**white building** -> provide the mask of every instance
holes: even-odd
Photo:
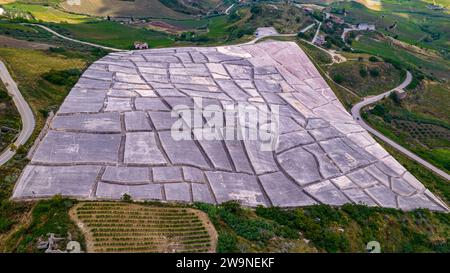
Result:
[[[371,24],[363,23],[361,23],[357,25],[357,30],[364,30],[362,31],[367,30],[371,31],[375,30],[375,25]]]
[[[5,10],[4,9],[0,7],[0,16],[1,16],[5,14]]]

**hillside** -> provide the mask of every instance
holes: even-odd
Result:
[[[62,2],[61,5],[67,11],[76,13],[92,15],[93,16],[131,17],[136,17],[134,18],[143,17],[168,18],[179,19],[185,19],[192,16],[175,11],[161,3],[159,0],[138,0],[132,1],[110,0],[83,0],[83,5],[70,5],[66,2]]]

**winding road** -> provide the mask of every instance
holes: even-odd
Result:
[[[15,140],[14,144],[17,148],[21,145],[25,144],[32,134],[35,127],[35,120],[31,109],[23,97],[18,88],[16,83],[12,78],[4,63],[0,60],[0,79],[4,84],[8,92],[11,96],[18,110],[22,120],[22,129],[17,139]],[[4,164],[15,155],[16,151],[12,151],[9,147],[0,154],[0,166]]]
[[[365,129],[391,146],[411,159],[417,162],[423,166],[444,178],[450,181],[450,175],[426,161],[410,151],[390,139],[368,125],[361,116],[361,109],[368,105],[372,104],[386,97],[391,93],[397,90],[401,90],[405,88],[412,81],[412,77],[411,72],[407,71],[406,79],[398,86],[393,89],[376,96],[366,97],[360,102],[354,105],[351,110],[351,113],[354,119]]]
[[[235,6],[234,2],[231,6],[226,9],[224,13],[227,15],[229,14],[231,9]]]

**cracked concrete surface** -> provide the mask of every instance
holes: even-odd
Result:
[[[126,193],[136,200],[152,200],[219,203],[235,199],[248,206],[269,206],[294,207],[321,203],[333,205],[356,203],[409,210],[419,208],[448,211],[448,207],[427,189],[376,142],[347,112],[311,62],[300,48],[293,42],[264,42],[259,44],[221,47],[171,48],[112,53],[91,65],[67,97],[52,122],[51,129],[39,145],[34,156],[23,172],[14,191],[13,199],[26,199],[47,197],[57,194],[85,199],[119,199]],[[203,97],[203,103],[222,108],[230,104],[245,103],[259,107],[263,105],[279,105],[280,129],[279,145],[275,151],[260,151],[254,140],[228,140],[200,141],[195,139],[175,141],[169,129],[178,118],[171,116],[171,109],[180,105],[193,108],[195,97]],[[265,124],[245,124],[252,128]],[[192,128],[192,136],[198,133],[197,128]]]

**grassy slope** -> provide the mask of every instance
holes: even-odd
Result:
[[[338,77],[342,79],[341,85],[342,85],[350,89],[362,97],[379,94],[392,89],[400,84],[403,79],[403,73],[390,64],[382,62],[358,61],[348,61],[346,62],[332,65],[329,69],[329,74],[333,79]],[[370,70],[374,70],[379,71],[379,76],[373,76],[370,74]],[[364,72],[360,72],[360,70],[365,71],[366,75]]]
[[[25,253],[42,252],[42,250],[38,250],[36,246],[39,238],[47,239],[47,233],[55,233],[57,237],[67,237],[70,232],[72,240],[80,242],[82,248],[84,249],[84,237],[82,233],[75,224],[69,217],[69,209],[76,204],[76,201],[55,196],[55,197],[49,200],[40,201],[35,204],[28,203],[28,205],[34,205],[30,213],[29,219],[27,224],[20,227],[3,243],[3,251],[0,247],[0,252],[14,252]],[[69,241],[66,239],[58,243],[62,251],[64,247]],[[25,210],[25,208],[14,208],[17,210]]]
[[[296,33],[305,27],[313,23],[314,22],[311,17],[305,15],[303,11],[298,7],[286,4],[279,4],[275,7],[266,5],[258,5],[260,8],[259,14],[258,12],[256,16],[251,17],[248,23],[255,27],[272,26],[276,29],[281,33]]]
[[[99,22],[94,22],[82,24],[63,24],[55,25],[53,28],[63,34],[67,34],[77,39],[90,42],[97,43],[104,45],[126,49],[131,49],[135,41],[147,42],[152,47],[164,47],[172,45],[173,41],[168,34],[145,29],[132,27],[120,24],[116,22],[104,21],[97,21]]]
[[[4,150],[8,145],[12,143],[15,138],[16,134],[20,131],[21,125],[21,119],[16,107],[13,102],[11,97],[8,93],[2,81],[0,81],[0,127],[5,126],[17,130],[17,132],[12,131],[8,132],[0,132],[0,152]]]
[[[406,68],[415,70],[431,76],[435,76],[439,78],[448,78],[450,71],[449,62],[442,59],[442,58],[422,56],[411,51],[406,50],[396,45],[391,44],[385,39],[379,36],[373,35],[364,35],[359,40],[352,43],[352,47],[357,50],[359,50],[373,54],[382,57],[382,58],[392,60]]]
[[[448,111],[449,111],[449,99],[441,96],[448,93],[449,88],[435,83],[428,83],[417,88],[417,90],[409,91],[409,96],[399,105],[388,99],[386,99],[376,105],[385,109],[386,114],[377,114],[373,111],[370,111],[366,114],[367,120],[372,126],[396,142],[412,151],[431,163],[444,170],[450,173],[450,127]]]
[[[13,158],[0,168],[0,251],[4,250],[6,246],[8,250],[23,251],[29,250],[30,244],[30,233],[40,230],[45,235],[48,228],[56,232],[74,228],[68,226],[66,209],[47,201],[33,202],[13,202],[9,201],[14,185],[24,167],[27,163],[26,154],[43,125],[45,120],[42,110],[47,110],[50,106],[58,107],[72,86],[73,81],[60,85],[53,84],[43,79],[43,74],[52,70],[59,71],[76,68],[82,69],[95,58],[98,58],[98,53],[82,48],[74,48],[70,45],[71,52],[59,50],[59,54],[46,51],[23,49],[0,48],[0,57],[7,65],[14,79],[18,82],[19,88],[26,99],[30,104],[36,118],[36,128],[32,137],[27,143]],[[22,35],[27,32],[36,34],[39,38],[38,32],[26,27],[20,27],[21,32],[16,32],[18,28],[10,28],[9,32]],[[46,38],[47,43],[53,42],[52,38]],[[34,206],[33,219],[29,217]],[[21,233],[14,235],[12,240],[11,236],[17,232]],[[55,41],[59,46],[61,41]]]
[[[197,207],[208,213],[209,217],[217,229],[219,236],[217,252],[224,252],[366,252],[366,243],[374,240],[380,242],[382,252],[448,252],[450,246],[448,241],[450,229],[450,214],[433,213],[423,210],[419,210],[412,212],[404,212],[392,209],[374,208],[357,205],[345,205],[339,209],[324,205],[288,210],[284,210],[277,208],[267,208],[259,207],[254,211],[240,207],[233,203],[227,203],[220,206],[198,204]]]
[[[63,1],[61,5],[65,10],[76,13],[82,14],[86,14],[94,16],[103,16],[101,17],[109,16],[136,17],[145,17],[164,18],[181,19],[192,18],[192,16],[175,11],[162,4],[159,0],[136,0],[132,2],[128,1],[114,0],[83,0],[83,5],[70,5]]]
[[[27,12],[31,14],[36,20],[45,22],[49,22],[58,23],[65,22],[73,24],[81,23],[89,20],[88,16],[73,14],[62,11],[50,6],[35,5],[18,3],[13,3],[3,6],[7,11],[12,12]]]
[[[46,81],[42,78],[43,74],[52,70],[83,69],[86,67],[86,61],[78,58],[73,59],[60,55],[47,53],[40,51],[24,49],[0,48],[0,58],[6,62],[11,74],[18,83],[21,92],[31,107],[37,119],[37,124],[43,124],[44,118],[40,112],[50,107],[59,105],[62,101],[69,90],[70,86],[61,86],[55,85]]]

